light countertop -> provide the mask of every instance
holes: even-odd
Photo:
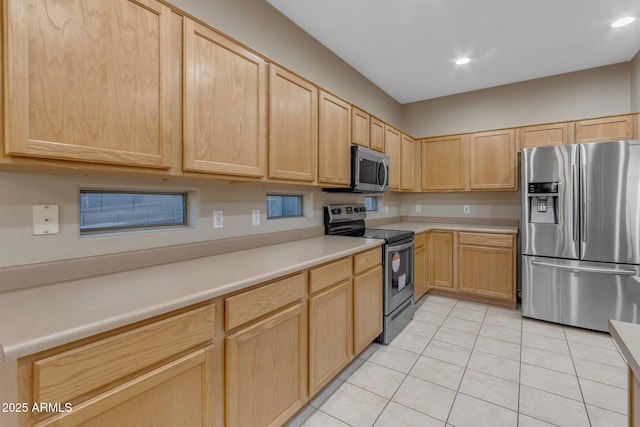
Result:
[[[640,324],[636,324],[613,320],[609,320],[609,330],[616,343],[627,361],[627,363],[632,370],[636,378],[640,378]]]
[[[0,294],[0,354],[3,360],[14,359],[77,340],[226,294],[381,245],[383,240],[333,236],[323,236],[313,238],[123,272],[10,292]]]
[[[432,230],[442,230],[465,231],[478,232],[501,233],[506,233],[513,234],[518,233],[518,227],[512,226],[495,226],[481,225],[459,224],[438,223],[416,222],[401,222],[397,223],[387,224],[373,228],[390,229],[412,231],[416,233],[420,233]]]

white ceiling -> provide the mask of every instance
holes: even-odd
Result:
[[[354,0],[266,0],[272,5],[399,102],[406,103],[627,61],[633,58],[640,48],[640,0]],[[635,16],[636,20],[626,27],[611,28],[610,23],[624,16]],[[454,60],[462,56],[470,57],[472,62],[463,66],[454,65]]]

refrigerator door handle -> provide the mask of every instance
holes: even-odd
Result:
[[[586,165],[582,164],[580,168],[580,178],[581,200],[581,204],[580,215],[582,242],[587,242],[587,229],[586,225],[587,219],[587,208],[586,195],[588,194],[587,189],[586,175],[585,171]]]
[[[567,265],[548,263],[536,261],[531,262],[532,265],[550,267],[561,269],[581,272],[596,273],[631,276],[635,275],[637,274],[635,270],[629,271],[631,270],[605,269],[601,268],[579,267]]]
[[[572,177],[573,181],[572,185],[573,195],[572,205],[573,219],[573,240],[576,241],[578,240],[579,230],[578,199],[578,177],[576,164],[572,164]]]

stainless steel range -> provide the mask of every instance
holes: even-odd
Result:
[[[410,231],[365,228],[366,210],[364,204],[332,204],[324,207],[324,222],[326,235],[337,235],[357,237],[376,238],[386,240],[382,250],[383,282],[383,331],[377,341],[387,344],[412,320],[415,309],[413,299],[414,293],[414,233]]]

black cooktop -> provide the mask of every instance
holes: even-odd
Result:
[[[388,243],[392,243],[406,239],[414,237],[414,232],[410,231],[396,230],[384,229],[366,228],[362,237],[384,239]]]

